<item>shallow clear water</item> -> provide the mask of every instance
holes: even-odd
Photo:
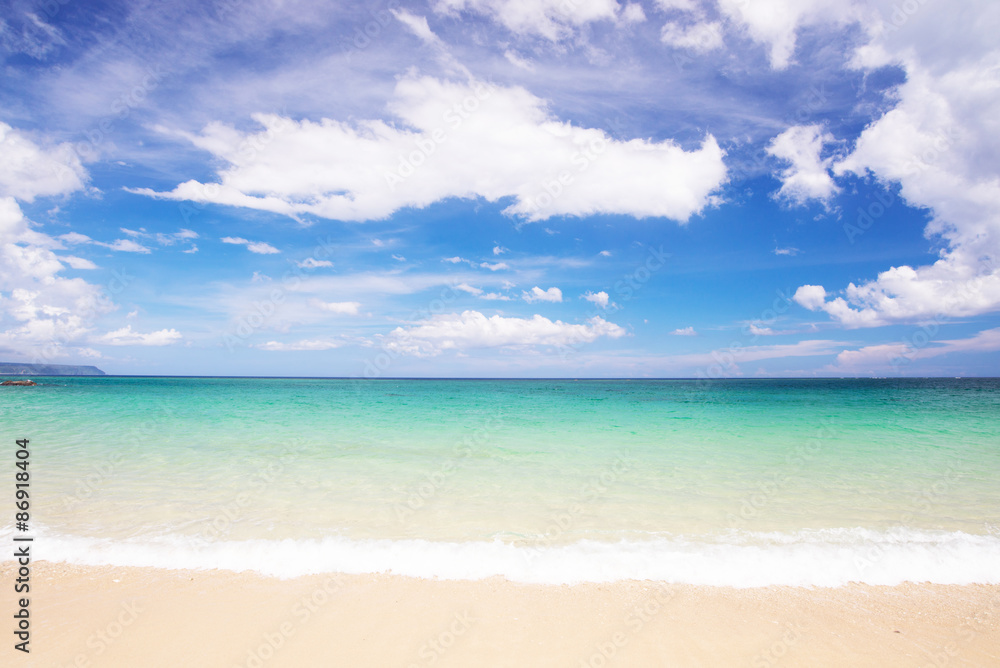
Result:
[[[326,570],[406,572],[424,576],[475,577],[497,574],[528,581],[576,581],[642,577],[722,584],[872,582],[897,579],[1000,581],[1000,381],[993,379],[646,381],[227,379],[86,377],[44,379],[38,388],[2,388],[2,439],[31,438],[33,510],[39,556],[87,563],[127,563],[172,566],[246,568],[285,575]]]

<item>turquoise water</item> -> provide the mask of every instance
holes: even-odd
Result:
[[[578,581],[639,577],[737,585],[779,582],[814,584],[859,580],[1000,581],[1000,382],[995,379],[632,381],[262,379],[81,377],[45,379],[35,388],[2,388],[2,439],[31,439],[33,511],[39,554],[69,562],[251,569],[283,575],[330,570],[365,572],[384,570],[439,577],[483,577],[496,574],[529,581]]]

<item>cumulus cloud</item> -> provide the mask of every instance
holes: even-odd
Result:
[[[0,197],[0,320],[3,324],[0,334],[0,347],[42,362],[56,358],[82,354],[76,344],[84,339],[89,332],[95,319],[113,310],[114,306],[100,287],[78,278],[67,278],[61,275],[65,263],[78,268],[89,268],[87,261],[80,258],[59,257],[52,251],[63,248],[64,238],[55,238],[33,229],[14,197]]]
[[[767,46],[771,66],[775,69],[785,69],[792,63],[799,28],[824,23],[847,24],[867,14],[862,4],[848,0],[754,0],[750,2],[743,0],[719,0],[719,8],[734,24],[744,29],[752,40]]]
[[[944,243],[937,262],[922,266],[895,266],[879,273],[875,279],[849,285],[830,301],[813,304],[847,327],[863,327],[940,317],[967,317],[1000,310],[1000,188],[1000,164],[994,159],[1000,152],[1000,50],[994,38],[1000,12],[997,3],[977,3],[979,18],[971,25],[964,14],[932,3],[919,5],[917,11],[893,18],[891,7],[885,7],[888,19],[905,23],[904,29],[882,22],[870,42],[856,52],[855,65],[870,70],[893,63],[906,69],[906,81],[896,89],[897,104],[862,132],[850,154],[832,167],[835,174],[873,174],[885,183],[899,183],[899,193],[909,206],[928,209],[932,215],[924,235]]]
[[[697,149],[686,151],[672,141],[616,140],[601,130],[580,127],[553,117],[544,101],[520,87],[500,87],[472,80],[463,83],[409,74],[398,81],[388,109],[400,122],[369,120],[350,123],[330,119],[296,121],[271,114],[253,115],[263,130],[247,133],[221,123],[210,123],[199,135],[182,135],[226,165],[217,183],[183,182],[168,193],[142,189],[132,191],[159,198],[221,204],[269,211],[294,217],[304,214],[339,220],[380,220],[405,207],[421,208],[450,197],[514,200],[504,213],[533,222],[559,215],[578,216],[606,213],[668,218],[684,222],[718,200],[714,193],[726,180],[724,153],[712,135],[706,135]],[[261,147],[250,154],[243,149],[248,145]]]
[[[492,271],[504,270],[509,269],[509,265],[503,262],[494,263],[484,262],[480,263],[479,267],[488,269]]]
[[[250,252],[258,254],[275,254],[280,253],[280,250],[264,242],[252,241],[239,237],[224,237],[220,240],[225,244],[241,245],[246,246]]]
[[[552,287],[544,291],[540,287],[536,286],[529,291],[521,293],[525,302],[531,303],[539,301],[546,302],[562,302],[562,291],[557,287]]]
[[[353,301],[341,302],[325,302],[318,300],[312,300],[311,304],[320,309],[331,313],[351,315],[357,315],[361,306],[360,302]]]
[[[39,196],[66,194],[82,188],[87,177],[86,171],[74,149],[67,143],[44,147],[38,145],[21,132],[0,121],[0,154],[3,158],[0,162],[0,197],[12,197],[25,202],[32,202]]]
[[[675,329],[671,334],[679,336],[693,336],[698,335],[692,325],[684,328]]]
[[[275,341],[269,341],[265,343],[254,346],[259,349],[270,351],[320,351],[327,350],[339,347],[341,343],[336,341],[316,339],[312,340],[306,339],[291,343],[286,343]]]
[[[591,302],[605,310],[609,304],[609,296],[607,292],[603,291],[595,293],[589,291],[580,296],[581,298]]]
[[[798,288],[793,296],[793,300],[805,308],[815,311],[823,307],[826,295],[826,291],[822,286],[810,285],[803,285]]]
[[[599,317],[590,318],[585,324],[572,324],[551,320],[539,315],[528,318],[506,317],[498,315],[487,317],[480,312],[471,310],[458,314],[446,314],[435,316],[417,325],[397,328],[383,338],[382,344],[388,350],[403,354],[422,356],[433,356],[447,350],[463,351],[468,349],[519,346],[569,346],[592,342],[601,337],[618,338],[627,335],[624,329]]]
[[[130,324],[125,327],[105,334],[95,339],[94,343],[117,346],[163,346],[173,344],[182,338],[181,334],[173,329],[165,329],[148,333],[133,332]]]
[[[834,137],[823,130],[822,125],[814,124],[806,126],[795,126],[786,130],[773,139],[766,149],[767,153],[791,164],[780,172],[779,178],[782,184],[777,196],[800,206],[813,199],[827,203],[839,190],[828,170],[833,160],[830,156],[824,159],[820,157],[824,145],[834,141]]]

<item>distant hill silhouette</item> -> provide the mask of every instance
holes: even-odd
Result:
[[[106,373],[94,366],[61,365],[0,362],[0,375],[28,375],[51,376],[102,376]]]

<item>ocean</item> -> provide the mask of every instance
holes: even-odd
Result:
[[[35,558],[79,564],[244,570],[282,577],[324,572],[391,573],[431,578],[470,579],[503,576],[514,581],[552,584],[636,579],[723,586],[889,584],[907,581],[949,584],[1000,583],[1000,379],[516,380],[43,377],[37,387],[0,387],[0,435],[13,468],[17,439],[30,439],[31,530]],[[15,532],[13,501],[0,531],[7,542]]]

